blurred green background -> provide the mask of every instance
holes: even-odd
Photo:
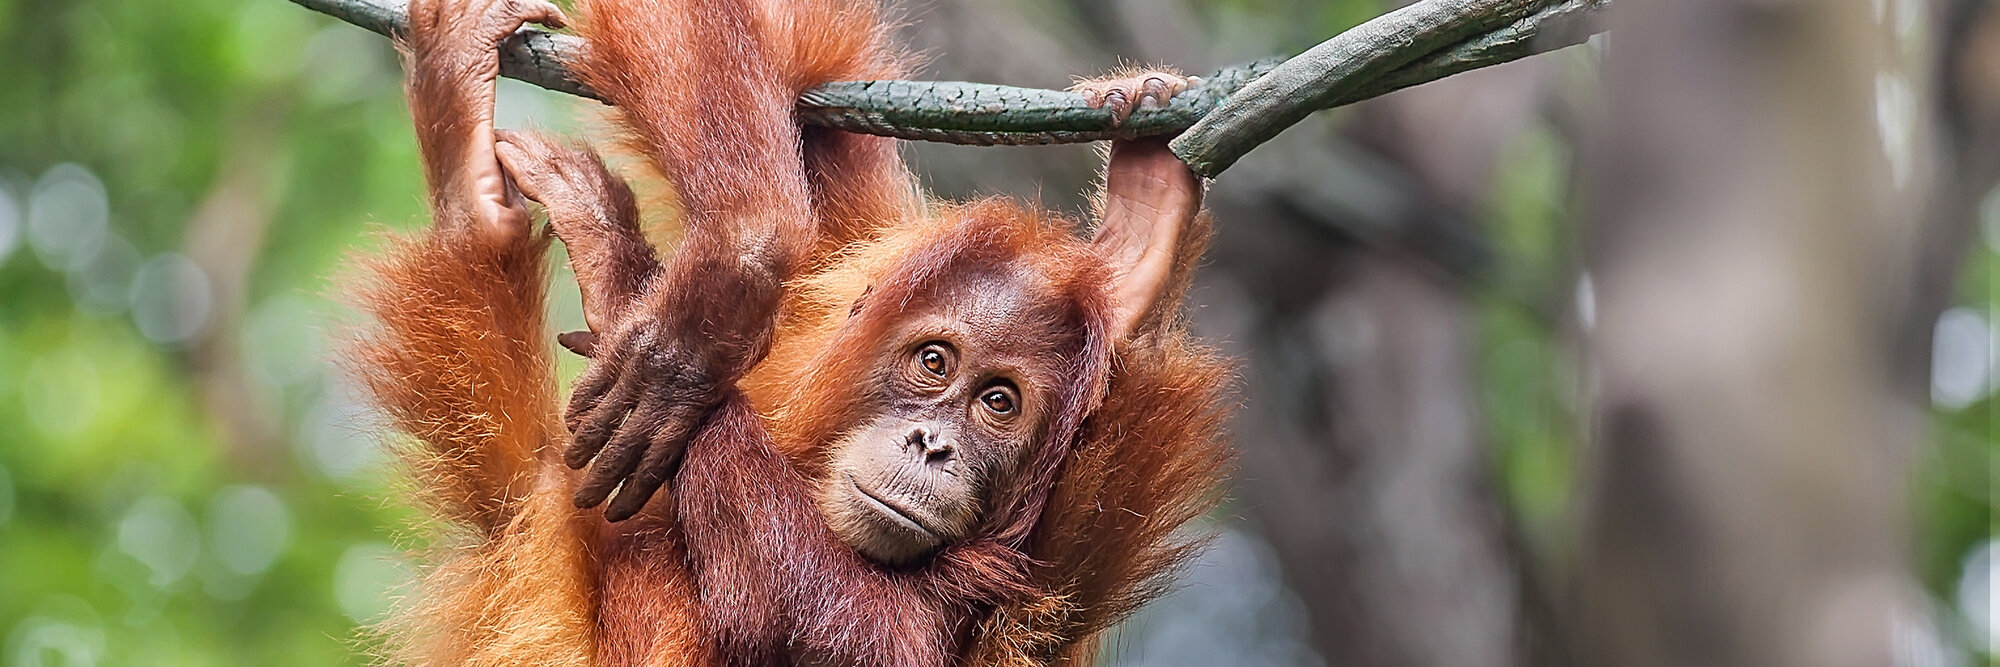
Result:
[[[397,555],[413,515],[394,501],[368,417],[330,362],[345,311],[336,304],[345,256],[371,246],[370,228],[408,229],[423,223],[421,183],[395,55],[386,40],[279,0],[0,0],[0,331],[0,665],[359,663],[367,646],[357,624],[378,617],[413,567]],[[1994,558],[1994,286],[2000,266],[2000,199],[1992,199],[1964,274],[1959,304],[1939,322],[1931,437],[1914,472],[1915,559],[1953,642],[1975,657],[1988,650]],[[1538,550],[1560,550],[1576,461],[1575,371],[1559,335],[1516,301],[1492,297],[1477,303],[1481,415],[1495,448],[1500,487]],[[1482,222],[1519,283],[1551,290],[1566,273],[1568,147],[1544,130],[1511,141]],[[503,90],[503,125],[569,128],[576,103],[510,83]],[[1272,48],[1299,48],[1381,11],[1375,3],[1342,0],[1291,23],[1299,34]],[[1257,14],[1263,2],[1214,3],[1213,18]],[[581,322],[566,300],[559,320]]]

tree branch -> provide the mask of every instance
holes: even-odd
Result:
[[[1171,142],[1173,151],[1201,175],[1214,177],[1250,150],[1318,110],[1349,104],[1465,71],[1506,62],[1581,42],[1593,32],[1588,18],[1608,7],[1610,0],[1421,0],[1357,26],[1287,61],[1241,87]]]
[[[1214,176],[1248,150],[1316,110],[1348,104],[1455,74],[1576,44],[1602,28],[1598,18],[1612,0],[1423,0],[1358,26],[1290,61],[1264,60],[1226,68],[1205,77],[1165,108],[1137,110],[1123,125],[1113,127],[1109,110],[1088,108],[1080,95],[1064,91],[961,82],[871,81],[830,83],[807,91],[799,100],[800,119],[806,124],[907,139],[976,145],[1030,145],[1084,142],[1201,130],[1175,140],[1175,152],[1205,176]],[[525,28],[501,47],[502,75],[560,92],[596,99],[595,93],[576,80],[569,67],[588,45],[576,36]],[[400,35],[408,22],[399,0],[290,0],[295,3],[386,36]]]

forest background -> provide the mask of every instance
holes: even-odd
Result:
[[[395,52],[385,39],[279,0],[0,0],[0,392],[0,665],[363,663],[369,643],[356,627],[381,616],[412,576],[413,511],[394,501],[379,430],[333,364],[340,330],[354,316],[331,297],[353,280],[344,259],[378,244],[377,231],[423,226],[422,184]],[[1598,382],[1589,342],[1598,322],[1584,152],[1601,109],[1599,71],[1611,38],[1318,115],[1251,154],[1219,179],[1211,198],[1220,231],[1193,293],[1196,329],[1242,360],[1241,473],[1223,510],[1206,523],[1220,537],[1175,593],[1141,613],[1106,649],[1112,665],[1502,665],[1562,663],[1572,599],[1586,598],[1608,516],[1593,508],[1610,483],[1591,452]],[[1910,440],[1876,463],[1831,450],[1821,462],[1878,471],[1892,481],[1892,550],[1913,580],[1903,665],[1994,664],[1995,472],[1995,271],[2000,269],[2000,199],[1985,182],[1969,197],[1964,228],[1938,236],[1946,284],[1920,313],[1921,354],[1896,357]],[[1190,72],[1303,49],[1391,8],[1365,0],[924,0],[906,4],[906,38],[930,57],[919,77],[1054,88],[1125,62],[1172,63]],[[1000,192],[1082,215],[1100,158],[1088,147],[973,148],[915,144],[908,153],[930,189],[949,198]],[[1968,66],[1995,81],[1993,11],[1969,27],[1936,20],[1951,4],[1877,0],[1872,17],[1924,59],[1969,51]],[[594,128],[593,103],[503,80],[499,124],[577,134]],[[1876,80],[1876,120],[1888,127],[1920,125],[1934,91],[1925,78]],[[581,327],[573,280],[557,272],[558,326]],[[1886,149],[1888,163],[1934,158],[1922,142]],[[1803,505],[1796,516],[1846,512],[1833,502]]]

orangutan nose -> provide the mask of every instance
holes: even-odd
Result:
[[[942,437],[939,429],[926,425],[912,428],[906,436],[906,445],[914,450],[922,452],[926,463],[938,464],[950,461],[955,453],[955,447]]]

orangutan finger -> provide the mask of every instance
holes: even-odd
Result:
[[[705,407],[682,402],[670,408],[666,419],[657,425],[638,467],[625,482],[605,511],[606,519],[614,522],[623,520],[637,514],[672,474],[685,454],[689,439],[704,416]]]
[[[576,490],[573,500],[578,507],[592,507],[604,501],[619,485],[630,477],[640,464],[653,434],[661,424],[669,405],[664,396],[648,395],[617,428],[591,464],[585,478]]]
[[[564,453],[564,463],[573,469],[579,469],[596,457],[641,399],[645,383],[642,374],[613,367],[603,369],[618,378],[615,386],[588,405],[579,405],[580,394],[572,400],[571,443]]]

